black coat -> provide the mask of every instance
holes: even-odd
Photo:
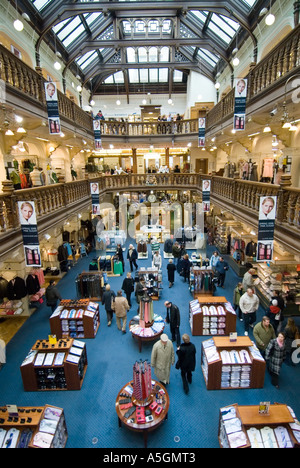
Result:
[[[168,277],[168,281],[172,283],[174,282],[174,278],[176,269],[176,267],[173,263],[169,263],[167,266]]]
[[[53,285],[49,285],[46,290],[45,294],[46,302],[48,306],[55,305],[57,304],[57,301],[62,299],[62,298],[57,288]]]
[[[26,285],[24,279],[19,277],[15,277],[14,279],[10,280],[7,286],[7,296],[9,300],[14,300],[21,299],[27,295],[27,290]]]
[[[132,251],[131,257],[129,254],[129,249],[127,255],[127,259],[132,260],[130,261],[135,260],[138,258],[138,253],[136,249],[134,248]]]
[[[134,279],[132,278],[125,278],[122,285],[122,290],[127,294],[132,293],[134,290]]]
[[[190,342],[191,343],[182,343],[179,348],[176,352],[178,357],[180,369],[185,372],[191,372],[195,370],[196,362],[196,350],[195,345]]]
[[[108,311],[112,310],[112,300],[113,302],[116,296],[113,290],[108,290],[104,292],[102,296],[102,305],[104,305],[106,311]]]
[[[174,304],[172,304],[170,308],[167,309],[167,315],[169,315],[169,319],[170,327],[172,328],[179,327],[180,325],[180,312],[178,307]]]
[[[118,257],[120,262],[121,260],[122,264],[124,262],[123,253],[122,247],[118,248],[117,249],[116,254]]]

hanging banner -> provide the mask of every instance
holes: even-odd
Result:
[[[274,240],[274,234],[276,213],[277,197],[275,196],[267,196],[263,197],[260,197],[259,220],[258,234],[257,257],[257,261],[268,261],[272,260],[273,256]]]
[[[99,184],[95,182],[91,182],[93,183],[90,183],[90,187],[92,200],[92,214],[96,215],[100,214],[99,192]]]
[[[237,131],[245,129],[246,105],[247,89],[247,79],[236,78],[235,81],[235,98],[234,113],[234,117],[233,128]]]
[[[30,201],[20,201],[18,203],[19,217],[20,221],[24,247],[25,257],[25,262],[26,266],[41,266],[41,259],[39,243],[37,225],[35,206],[34,202]]]
[[[98,119],[94,119],[93,122],[94,135],[95,145],[95,149],[102,149],[101,134],[100,120]]]
[[[51,134],[61,134],[61,128],[59,116],[58,103],[57,90],[55,82],[45,82],[44,87],[45,85],[45,93],[47,105],[49,132]]]
[[[201,117],[198,120],[198,147],[205,147],[205,135],[206,119]]]
[[[203,180],[202,183],[202,204],[203,212],[209,212],[210,210],[210,197],[211,185],[211,181],[209,180]]]

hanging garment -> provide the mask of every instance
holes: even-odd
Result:
[[[265,178],[273,178],[273,166],[274,160],[271,158],[266,158],[265,160],[264,158],[263,172],[262,177]]]
[[[27,295],[27,290],[26,285],[24,279],[19,277],[16,277],[9,281],[7,288],[7,296],[9,300],[12,300],[21,299]]]
[[[40,289],[40,285],[39,281],[38,276],[30,274],[29,274],[26,280],[26,285],[28,294],[36,294]]]
[[[7,297],[7,292],[8,282],[5,278],[1,277],[0,278],[0,299],[5,299],[3,298]]]

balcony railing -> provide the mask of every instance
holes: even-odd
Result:
[[[212,202],[217,204],[254,226],[258,224],[259,197],[269,195],[278,196],[275,238],[281,242],[299,251],[300,239],[300,189],[279,185],[275,185],[214,176],[209,176],[197,174],[136,174],[103,176],[95,177],[91,180],[99,182],[100,197],[108,193],[120,191],[134,192],[152,190],[190,190],[201,196],[202,179],[211,178],[211,196]],[[5,252],[7,237],[11,238],[15,235],[20,234],[20,227],[17,206],[17,201],[34,201],[38,224],[46,229],[52,227],[57,222],[91,204],[90,187],[90,180],[81,180],[68,183],[61,183],[42,187],[16,191],[12,190],[10,181],[5,182],[4,192],[0,197],[0,254]]]

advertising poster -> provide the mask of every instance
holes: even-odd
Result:
[[[35,206],[34,202],[30,201],[19,201],[18,204],[19,217],[21,226],[25,256],[25,262],[26,266],[32,266],[41,267],[41,259],[39,243],[37,225]]]
[[[57,88],[55,82],[45,82],[44,87],[45,85],[45,92],[47,107],[48,116],[49,134],[61,134],[61,128],[59,116],[58,103]]]
[[[90,183],[90,187],[92,200],[92,214],[96,215],[100,214],[99,192],[99,184],[95,182],[91,182],[93,183]]]
[[[203,212],[209,212],[210,210],[210,197],[211,185],[211,181],[209,180],[203,180],[202,183],[202,204]]]
[[[274,238],[275,220],[276,216],[277,196],[265,196],[260,198],[259,217],[258,237],[257,254],[257,261],[270,261],[273,257]]]
[[[205,135],[206,119],[201,117],[198,120],[198,147],[205,147]]]
[[[245,130],[246,107],[247,87],[247,79],[237,78],[235,81],[235,96],[234,115],[233,129],[237,131]]]
[[[97,150],[102,149],[101,134],[100,120],[98,119],[94,119],[93,122],[94,137],[95,143],[95,149]]]

